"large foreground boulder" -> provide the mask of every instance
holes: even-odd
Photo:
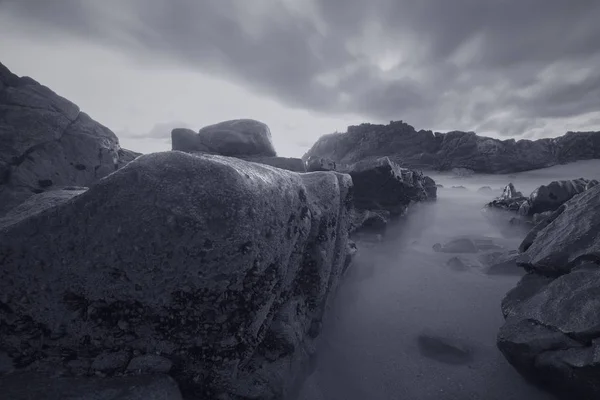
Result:
[[[28,77],[19,77],[10,72],[6,67],[0,64],[0,216],[32,195],[61,186],[89,186],[124,165],[140,154],[121,149],[117,138],[114,133],[85,114],[74,104]]]
[[[41,212],[21,213],[0,228],[0,345],[17,371],[63,370],[70,376],[97,372],[108,376],[150,369],[160,372],[169,371],[189,398],[280,399],[303,372],[318,336],[325,305],[335,290],[352,248],[347,236],[348,214],[352,205],[350,176],[334,173],[299,174],[233,158],[208,155],[197,156],[175,151],[142,156],[83,192]]]
[[[600,186],[595,186],[566,202],[533,229],[520,246],[522,253],[516,262],[530,272],[504,299],[502,308],[506,321],[498,336],[498,346],[512,365],[526,377],[553,390],[564,398],[591,399],[600,398],[600,328],[600,215]]]
[[[271,133],[267,125],[259,121],[248,119],[237,119],[222,122],[202,128],[198,133],[188,129],[173,129],[172,134],[172,150],[178,150],[186,152],[201,152],[226,156],[237,157],[251,156],[256,157],[275,157],[276,153],[272,143]]]

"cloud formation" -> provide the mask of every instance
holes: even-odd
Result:
[[[157,62],[175,62],[222,77],[291,106],[328,113],[354,113],[378,121],[404,119],[419,128],[460,129],[514,136],[537,130],[543,131],[557,119],[576,120],[579,127],[597,121],[600,107],[600,2],[596,0],[369,0],[205,0],[63,0],[52,2],[45,0],[6,1],[0,4],[0,10],[41,29],[82,36],[132,54],[152,55]]]

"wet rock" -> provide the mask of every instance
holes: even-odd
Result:
[[[475,253],[479,252],[479,248],[472,239],[468,238],[458,238],[452,240],[448,242],[443,245],[439,243],[433,244],[433,250],[437,252],[450,253]]]
[[[28,77],[19,78],[0,63],[1,75],[0,120],[0,217],[36,193],[62,186],[80,186],[87,187],[126,164],[128,158],[114,133],[79,110],[76,105]]]
[[[418,336],[417,341],[419,349],[422,355],[428,358],[447,364],[467,364],[473,360],[473,350],[467,342],[459,339],[440,335],[432,332],[424,332]]]
[[[94,377],[90,378],[78,377],[49,377],[37,374],[25,373],[27,374],[14,374],[0,377],[0,392],[5,399],[16,400],[56,400],[60,399],[111,400],[183,400],[180,391],[175,381],[167,375],[151,375],[105,378]]]
[[[306,168],[307,172],[326,171],[336,171],[336,163],[330,159],[318,157],[309,157],[306,161]]]
[[[167,373],[172,369],[173,363],[167,358],[158,355],[152,354],[148,354],[140,356],[134,357],[127,366],[127,371],[139,372],[144,373]]]
[[[171,373],[188,395],[206,399],[224,396],[269,399],[282,398],[296,375],[296,366],[307,362],[327,303],[335,291],[348,259],[348,231],[352,183],[349,175],[334,173],[299,174],[234,158],[209,155],[196,156],[176,151],[143,155],[70,200],[40,212],[22,213],[19,221],[0,229],[0,292],[3,296],[0,317],[5,322],[2,338],[6,353],[17,355],[16,370],[35,369],[36,361],[44,360],[62,368],[75,358],[121,351],[133,354],[160,354],[174,363]],[[288,318],[298,345],[293,348],[270,333],[279,318]],[[70,364],[69,369],[75,376],[88,373]],[[291,304],[297,305],[294,313],[281,314]],[[45,350],[36,351],[42,336]],[[64,358],[49,357],[62,352]]]
[[[188,129],[177,128],[172,131],[172,149],[187,152],[200,152],[235,157],[253,156],[258,157],[275,157],[276,153],[272,144],[271,133],[267,125],[259,121],[248,119],[236,119],[222,122],[202,128],[197,134]]]
[[[562,205],[551,215],[534,227],[521,244],[519,250],[524,252],[518,261],[520,265],[544,275],[555,276],[567,273],[575,267],[584,263],[593,262],[600,264],[600,211],[600,186],[594,186],[589,190],[573,198]]]

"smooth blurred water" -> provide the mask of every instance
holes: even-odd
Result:
[[[299,400],[386,400],[390,399],[463,400],[473,399],[482,400],[539,400],[552,398],[525,382],[505,360],[496,347],[496,335],[503,320],[500,310],[501,298],[518,282],[517,275],[487,275],[484,270],[475,268],[465,271],[455,271],[445,264],[454,255],[433,252],[431,246],[438,242],[443,243],[457,236],[488,237],[507,249],[516,249],[525,233],[517,231],[503,233],[480,213],[481,206],[493,198],[495,193],[477,194],[478,187],[487,186],[498,189],[512,181],[518,189],[528,194],[536,187],[557,179],[600,178],[600,161],[595,160],[507,176],[478,175],[460,179],[441,174],[432,177],[445,186],[462,185],[469,190],[440,189],[438,202],[415,206],[406,219],[389,231],[383,243],[358,242],[359,252],[325,321],[314,373],[307,380],[300,395]],[[469,344],[474,354],[472,361],[462,365],[451,365],[424,356],[419,350],[417,338],[422,331],[432,331],[440,335],[459,339]]]

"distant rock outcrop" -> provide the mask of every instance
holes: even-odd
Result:
[[[275,157],[276,153],[272,143],[271,132],[266,124],[252,119],[237,119],[222,122],[202,128],[197,133],[189,129],[173,129],[172,134],[172,149],[191,153],[200,152],[235,157]]]
[[[504,299],[502,308],[506,321],[498,336],[498,347],[513,366],[522,374],[531,380],[547,387],[566,399],[600,399],[600,365],[597,360],[600,349],[600,315],[599,311],[600,272],[600,186],[596,186],[570,199],[534,228],[520,246],[521,253],[516,262],[530,272]]]
[[[62,371],[65,376],[96,374],[110,377],[125,373],[170,372],[188,398],[240,398],[281,399],[306,367],[320,331],[323,313],[356,247],[347,239],[352,201],[352,181],[348,175],[331,172],[300,174],[233,158],[173,151],[142,156],[94,185],[52,200],[42,196],[30,199],[46,208],[24,207],[0,225],[0,348],[17,371]]]
[[[479,136],[472,132],[463,132],[457,131],[442,133],[422,130],[418,132],[411,126],[401,121],[393,121],[388,125],[364,124],[348,127],[347,133],[335,133],[322,136],[305,155],[305,159],[311,156],[324,157],[339,163],[353,163],[366,159],[387,156],[404,167],[426,169],[467,171],[471,170],[478,173],[511,173],[548,167],[553,165],[582,160],[600,158],[600,132],[569,132],[558,138],[534,140],[501,140]]]
[[[92,119],[75,105],[29,77],[19,77],[9,71],[4,65],[0,64],[0,216],[32,195],[65,186],[89,186],[129,162],[139,154],[120,148],[118,139],[110,130]]]

